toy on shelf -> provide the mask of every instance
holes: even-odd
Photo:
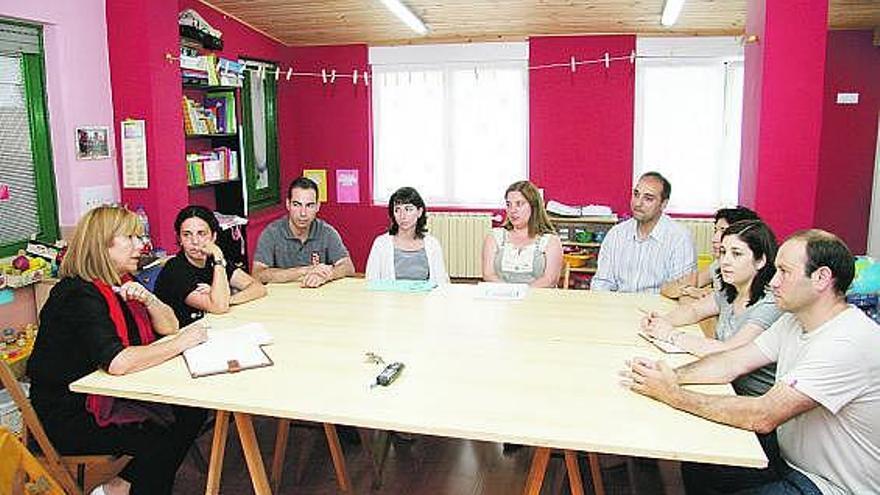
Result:
[[[37,324],[27,324],[22,329],[10,328],[4,328],[0,334],[0,358],[11,365],[28,357],[31,353],[37,332]]]
[[[0,263],[0,289],[8,287],[11,288],[17,288],[32,284],[49,277],[57,270],[56,264],[38,256],[27,255],[23,249],[17,255]]]
[[[880,262],[868,256],[857,256],[855,263],[855,277],[847,293],[847,302],[859,308],[876,322],[880,323],[880,279]]]

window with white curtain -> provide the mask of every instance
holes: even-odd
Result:
[[[385,204],[396,189],[403,186],[414,186],[431,206],[497,207],[503,203],[503,192],[510,183],[528,178],[528,48],[526,43],[486,43],[482,44],[395,47],[371,47],[373,134],[373,199],[375,204]]]
[[[720,207],[737,204],[739,175],[743,82],[743,50],[735,38],[711,37],[707,38],[641,38],[637,39],[636,102],[634,153],[634,182],[642,173],[652,170],[658,171],[669,179],[673,187],[667,211],[682,213],[710,213]]]

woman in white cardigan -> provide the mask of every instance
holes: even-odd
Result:
[[[445,267],[442,249],[437,239],[427,233],[425,203],[417,191],[410,187],[403,187],[394,192],[389,201],[388,211],[391,224],[388,232],[377,237],[374,241],[368,259],[366,269],[366,280],[429,280],[438,284],[449,284],[449,277]]]

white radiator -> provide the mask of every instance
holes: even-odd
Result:
[[[451,278],[482,278],[482,262],[481,257],[483,240],[491,229],[491,213],[455,212],[428,212],[427,225],[430,234],[437,238],[443,249],[446,268]]]
[[[697,255],[712,255],[712,238],[714,231],[714,218],[676,218],[675,220],[685,227],[691,232]]]

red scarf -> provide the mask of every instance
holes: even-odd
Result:
[[[156,420],[161,423],[166,423],[174,417],[169,417],[170,411],[167,407],[158,407],[154,404],[90,394],[86,400],[86,410],[94,416],[97,423],[101,428],[113,424],[126,424],[143,422],[150,419]],[[108,304],[111,321],[113,322],[116,332],[124,347],[130,347],[128,328],[121,304],[110,286],[101,280],[94,280],[93,283]],[[127,300],[126,304],[135,321],[142,345],[147,345],[153,342],[156,338],[147,309],[142,303],[134,300]],[[125,275],[123,282],[131,280],[131,276]]]

